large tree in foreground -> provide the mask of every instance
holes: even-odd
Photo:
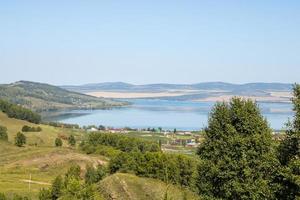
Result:
[[[293,111],[295,112],[294,119],[288,122],[287,125],[286,137],[281,143],[279,147],[279,158],[282,168],[278,177],[277,181],[281,183],[281,189],[277,194],[279,199],[300,199],[300,158],[299,160],[300,154],[300,84],[295,84],[293,89],[293,93],[294,97],[292,98],[293,106]]]
[[[213,109],[209,117],[208,126],[205,131],[205,139],[197,151],[203,163],[198,167],[198,176],[196,179],[196,185],[200,194],[210,199],[273,199],[275,194],[272,182],[272,177],[278,165],[278,163],[273,149],[271,131],[266,120],[261,114],[257,104],[250,100],[245,100],[238,98],[234,98],[228,103],[217,103]]]

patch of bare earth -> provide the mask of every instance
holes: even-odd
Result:
[[[27,167],[31,166],[35,166],[42,170],[42,169],[46,169],[50,167],[54,167],[57,166],[70,162],[78,164],[81,168],[83,171],[88,163],[95,167],[98,165],[103,165],[107,162],[103,160],[98,157],[91,156],[83,154],[72,152],[53,152],[48,154],[47,154],[29,158],[19,160],[8,165],[8,167],[22,166]]]

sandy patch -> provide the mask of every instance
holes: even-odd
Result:
[[[274,96],[237,96],[245,99],[250,99],[254,101],[258,101],[273,102],[290,102],[289,98],[280,97]],[[194,101],[205,102],[218,102],[223,101],[228,102],[234,97],[238,97],[234,95],[220,95],[222,96],[213,97],[209,97],[201,99],[197,99]]]
[[[106,161],[104,161],[96,157],[88,156],[88,155],[70,152],[66,153],[59,153],[55,152],[49,154],[21,160],[19,160],[10,164],[9,163],[9,167],[20,166],[36,166],[41,169],[59,165],[64,163],[71,162],[76,162],[83,169],[85,169],[86,164],[89,163],[96,167],[96,166],[100,164],[101,165],[106,164]]]
[[[97,97],[112,98],[121,98],[119,99],[126,98],[142,98],[161,97],[169,97],[185,95],[188,93],[184,92],[159,92],[155,93],[139,92],[112,92],[101,91],[97,92],[90,92],[85,94]]]

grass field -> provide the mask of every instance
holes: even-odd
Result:
[[[104,195],[105,199],[112,200],[163,200],[166,194],[168,195],[168,199],[179,200],[187,199],[189,200],[193,200],[200,199],[196,195],[188,191],[173,185],[169,185],[169,186],[165,183],[161,181],[153,179],[147,178],[141,178],[134,175],[128,174],[118,173],[108,177],[101,181],[98,185],[98,190]]]
[[[0,125],[7,127],[9,140],[6,142],[0,142],[0,192],[3,192],[9,196],[15,193],[28,196],[35,200],[40,189],[44,187],[48,187],[54,178],[58,175],[64,174],[71,165],[77,163],[83,170],[87,164],[97,165],[106,163],[107,159],[102,156],[90,155],[83,154],[75,148],[69,148],[66,141],[64,141],[64,147],[54,147],[54,141],[56,137],[61,136],[67,137],[71,134],[74,134],[78,140],[83,136],[83,132],[77,131],[71,129],[57,128],[45,125],[38,125],[42,128],[42,132],[28,132],[24,133],[27,138],[27,144],[23,147],[18,147],[14,145],[14,138],[17,132],[21,131],[21,130],[24,125],[33,126],[38,126],[28,122],[7,117],[4,113],[0,112]],[[30,184],[30,189],[28,181],[31,175],[31,181],[35,181],[35,183]]]

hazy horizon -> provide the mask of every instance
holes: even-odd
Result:
[[[41,82],[57,85],[78,85],[90,83],[111,82],[126,82],[134,84],[165,83],[174,83],[225,82],[234,83],[265,82],[276,82],[289,83],[300,82],[300,58],[298,54],[300,47],[299,37],[300,33],[300,2],[296,1],[216,1],[138,1],[110,2],[92,1],[86,2],[62,1],[40,2],[31,0],[26,2],[18,1],[0,2],[0,21],[1,25],[0,40],[0,64],[3,75],[0,83],[9,83],[22,80]]]

